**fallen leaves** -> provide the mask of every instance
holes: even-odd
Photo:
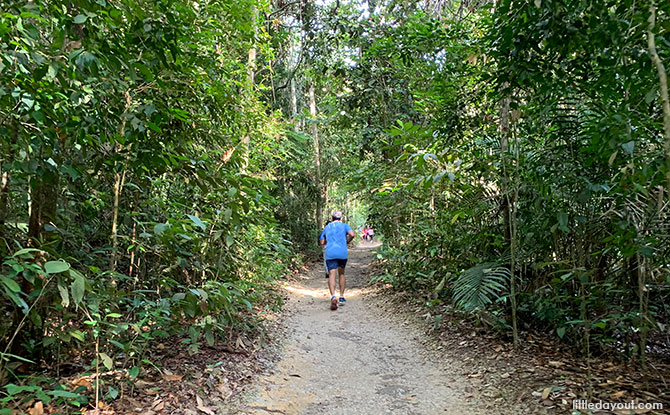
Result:
[[[44,409],[43,404],[41,401],[37,401],[34,406],[29,410],[29,414],[32,415],[44,415]]]
[[[76,379],[71,383],[72,385],[75,389],[78,387],[82,386],[89,390],[92,390],[93,386],[91,380],[89,376],[84,376],[86,377],[81,377]]]
[[[621,398],[626,392],[623,390],[619,391],[616,392],[610,395],[611,399],[615,400]]]
[[[164,409],[165,407],[165,403],[162,399],[158,398],[153,402],[151,409],[154,411],[158,412]]]
[[[165,380],[170,382],[181,381],[183,377],[183,375],[165,374],[161,377]]]
[[[196,395],[196,408],[200,411],[205,413],[209,415],[216,415],[215,413],[215,409],[211,407],[205,405],[203,400],[200,396]]]
[[[231,388],[226,384],[222,383],[219,383],[216,388],[221,397],[224,401],[228,400],[231,396],[233,392]]]

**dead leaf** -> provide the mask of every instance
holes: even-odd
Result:
[[[226,384],[221,383],[217,385],[217,389],[219,392],[223,400],[225,400],[229,398],[232,393],[232,391],[228,385]]]
[[[84,386],[87,389],[92,390],[92,385],[90,381],[85,377],[83,377],[73,381],[72,384],[75,388],[80,386]]]
[[[134,382],[134,386],[139,389],[144,389],[149,387],[153,385],[153,382],[151,382],[145,381],[140,379]]]
[[[163,377],[162,378],[167,381],[181,381],[183,377],[183,375],[165,374],[161,376]]]
[[[613,399],[617,399],[624,395],[625,393],[625,391],[621,390],[623,391],[614,392],[616,393],[611,394],[611,398]]]
[[[161,399],[157,399],[153,402],[152,406],[152,410],[156,411],[160,411],[164,409],[165,405],[165,402]]]
[[[246,350],[247,347],[246,346],[242,338],[243,337],[238,336],[236,342],[236,347],[241,349]]]
[[[34,407],[29,410],[30,415],[44,415],[44,411],[43,404],[41,401],[39,401],[35,403]]]
[[[197,395],[196,394],[197,409],[209,415],[216,415],[212,407],[205,406],[203,400]]]
[[[548,387],[544,389],[542,393],[542,398],[543,400],[547,400],[552,390],[552,387]]]

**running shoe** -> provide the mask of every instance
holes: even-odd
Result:
[[[338,309],[338,300],[334,295],[331,299],[331,304],[330,309],[334,311]]]
[[[342,306],[346,304],[346,299],[344,297],[340,297],[339,300],[339,306]]]

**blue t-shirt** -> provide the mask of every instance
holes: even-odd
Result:
[[[346,223],[335,221],[327,225],[324,229],[319,238],[321,240],[325,239],[326,241],[325,260],[333,259],[348,259],[348,253],[346,237],[346,234],[353,229]]]

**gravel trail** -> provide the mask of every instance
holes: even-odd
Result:
[[[327,414],[369,415],[386,414],[412,415],[435,414],[483,414],[487,412],[466,396],[468,382],[465,376],[450,367],[449,361],[432,357],[417,340],[424,334],[411,325],[403,325],[394,320],[387,312],[370,300],[366,288],[367,282],[366,269],[374,258],[376,245],[363,245],[350,250],[347,268],[347,304],[336,311],[329,310],[329,295],[322,269],[316,267],[302,279],[286,286],[290,299],[285,313],[289,316],[286,320],[287,333],[281,358],[274,368],[273,373],[260,377],[252,395],[238,411],[247,414],[302,414],[306,415]]]

